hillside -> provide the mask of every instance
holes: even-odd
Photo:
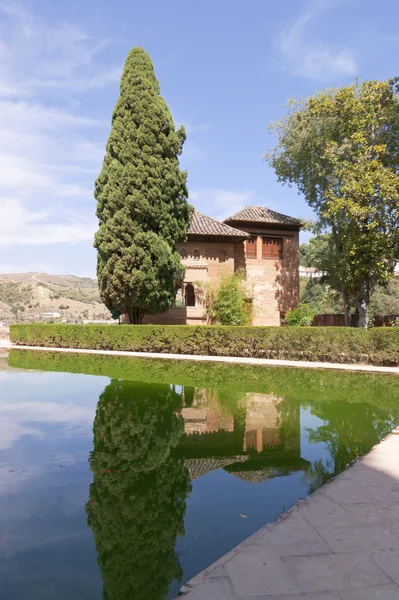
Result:
[[[109,312],[101,302],[98,292],[97,280],[70,275],[51,275],[44,273],[19,273],[17,274],[0,274],[0,321],[7,323],[19,321],[37,321],[53,319],[55,321],[65,320],[69,323],[89,319],[110,319]],[[54,314],[46,316],[46,313]]]

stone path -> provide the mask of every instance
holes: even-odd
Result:
[[[338,477],[324,486],[305,501],[299,503],[278,521],[263,528],[184,586],[178,600],[399,600],[399,435],[391,435]]]
[[[399,375],[399,367],[394,367],[376,366],[364,364],[349,364],[318,362],[299,361],[268,359],[239,357],[217,356],[193,355],[137,352],[125,351],[96,350],[86,349],[58,348],[31,346],[13,345],[6,341],[0,340],[0,346],[9,349],[23,349],[45,351],[90,354],[97,354],[115,356],[125,356],[143,358],[148,358],[197,361],[198,362],[210,362],[273,366],[339,370],[364,372],[387,373]]]

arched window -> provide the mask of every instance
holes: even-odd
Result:
[[[221,250],[219,254],[219,262],[222,263],[226,262],[227,258],[227,253],[223,250]]]
[[[187,250],[184,248],[183,247],[180,251],[180,256],[182,260],[188,259],[187,258]]]
[[[185,303],[187,307],[194,307],[196,303],[195,298],[195,293],[194,286],[190,283],[186,285],[185,292]]]
[[[200,260],[200,251],[198,249],[194,249],[193,254],[193,259],[196,260]]]

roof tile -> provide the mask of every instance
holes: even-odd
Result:
[[[230,237],[235,238],[244,238],[248,237],[248,234],[242,230],[236,229],[222,222],[217,221],[207,216],[195,211],[187,234],[197,235]]]
[[[236,222],[243,222],[247,223],[252,222],[270,224],[276,224],[296,226],[299,227],[301,223],[298,219],[276,212],[265,207],[255,206],[247,206],[242,210],[230,217],[224,220],[225,223]]]

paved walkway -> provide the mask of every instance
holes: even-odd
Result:
[[[182,587],[181,600],[399,600],[399,435],[392,435],[339,476],[324,486],[305,501],[300,502],[275,523],[266,526]]]
[[[394,367],[376,366],[364,364],[348,364],[284,360],[220,356],[191,355],[158,353],[151,353],[124,351],[94,350],[86,349],[60,348],[32,346],[13,345],[6,341],[0,339],[0,347],[11,349],[23,349],[43,351],[90,354],[97,354],[115,356],[126,356],[131,357],[182,360],[196,361],[201,362],[210,362],[244,364],[254,365],[290,367],[352,371],[399,374],[399,367]]]

